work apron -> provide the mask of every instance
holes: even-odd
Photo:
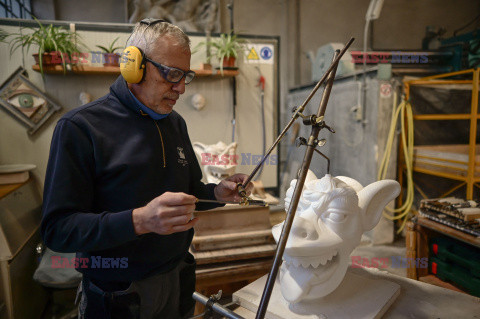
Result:
[[[195,289],[195,271],[196,265],[193,257],[189,252],[187,256],[176,268],[168,272],[159,274],[137,281],[132,282],[126,290],[112,291],[105,291],[93,282],[84,276],[77,295],[80,299],[79,310],[79,319],[114,319],[118,318],[127,319],[170,319],[188,318],[193,315],[195,302],[192,296]]]

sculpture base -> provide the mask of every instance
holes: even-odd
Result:
[[[300,318],[304,319],[311,318],[380,318],[388,309],[400,292],[400,285],[383,279],[373,279],[352,273],[349,268],[344,279],[338,288],[332,293],[317,301],[310,303],[304,303],[292,307],[283,297],[277,280],[274,286],[265,318],[272,319],[289,319]],[[267,274],[241,289],[233,294],[233,301],[256,314],[265,285]]]

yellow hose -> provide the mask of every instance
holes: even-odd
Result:
[[[386,207],[385,209],[394,215],[391,215],[383,212],[384,217],[390,220],[404,219],[398,231],[399,234],[406,224],[408,217],[414,198],[414,187],[412,174],[413,160],[414,135],[413,128],[413,116],[411,104],[407,101],[403,100],[398,106],[393,109],[391,122],[384,153],[380,166],[377,178],[379,180],[385,179],[387,172],[395,134],[396,125],[399,115],[401,120],[401,140],[403,148],[406,168],[407,186],[405,203],[402,206],[393,210]],[[397,96],[395,93],[394,98],[394,106],[397,102]],[[407,130],[405,127],[405,118],[407,121]]]

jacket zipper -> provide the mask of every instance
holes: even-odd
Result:
[[[152,119],[154,122],[159,134],[161,142],[162,149],[163,161],[163,167],[166,168],[166,160],[164,144],[163,137],[160,129],[156,121]]]

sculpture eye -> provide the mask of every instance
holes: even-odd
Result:
[[[342,222],[346,219],[347,215],[342,213],[329,213],[327,216],[328,219],[334,222]]]

